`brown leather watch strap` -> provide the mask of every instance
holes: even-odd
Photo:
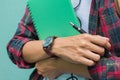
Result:
[[[54,36],[53,37],[53,41],[50,45],[50,46],[46,48],[44,46],[43,48],[46,53],[47,54],[51,57],[55,57],[55,55],[51,52],[52,48],[53,44],[54,46],[54,40],[58,37]]]

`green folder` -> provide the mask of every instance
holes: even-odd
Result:
[[[27,5],[31,15],[36,31],[38,35],[39,39],[44,39],[49,36],[54,36],[63,37],[76,35],[81,33],[78,32],[74,29],[73,28],[69,23],[72,22],[76,25],[79,26],[80,24],[77,18],[71,3],[71,0],[28,0]]]

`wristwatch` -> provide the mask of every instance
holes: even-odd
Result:
[[[50,51],[52,47],[54,40],[58,37],[54,36],[48,36],[43,42],[43,48],[46,53],[50,56],[54,56],[53,55]]]

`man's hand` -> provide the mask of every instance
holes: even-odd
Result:
[[[63,59],[58,58],[54,59],[56,58],[49,58],[41,61],[40,59],[39,63],[38,61],[35,66],[38,72],[38,74],[45,76],[43,77],[47,77],[51,80],[54,80],[54,78],[58,77],[63,73],[72,73],[78,75],[83,76],[87,78],[91,78],[89,73],[88,70],[87,66],[86,66],[82,64],[76,64],[70,63],[67,61],[61,60]]]
[[[47,59],[37,62],[35,66],[38,72],[38,74],[43,75],[45,77],[49,78],[50,80],[54,80],[54,78],[55,78],[62,74],[63,72],[64,74],[64,71],[61,67],[65,64],[63,63],[60,63],[59,59],[52,58],[48,58],[50,59]],[[64,64],[62,65],[60,64]]]
[[[90,66],[94,65],[96,62],[100,60],[100,57],[104,55],[105,49],[105,48],[109,50],[111,46],[109,42],[109,39],[108,38],[96,35],[84,34],[80,34],[80,35],[68,37],[63,38],[59,38],[55,39],[54,44],[52,47],[52,48],[51,52],[57,56],[63,59],[72,63],[80,64],[81,63],[85,65]]]

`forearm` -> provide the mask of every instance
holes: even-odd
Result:
[[[34,41],[30,41],[26,43],[23,47],[22,51],[24,60],[29,63],[34,63],[41,60],[45,59],[49,57],[44,51],[42,46],[42,42],[44,41],[36,40]]]
[[[90,79],[91,78],[89,73],[88,70],[87,66],[81,64],[77,65],[79,64],[71,64],[68,66],[72,66],[67,68],[68,72],[74,73],[74,74],[82,76]]]
[[[63,72],[66,73],[73,73],[77,75],[79,75],[87,78],[91,78],[89,73],[88,70],[87,66],[86,66],[82,64],[75,64],[67,62],[59,58],[58,61],[57,65],[60,65],[60,68],[62,64],[63,65],[62,68]]]

